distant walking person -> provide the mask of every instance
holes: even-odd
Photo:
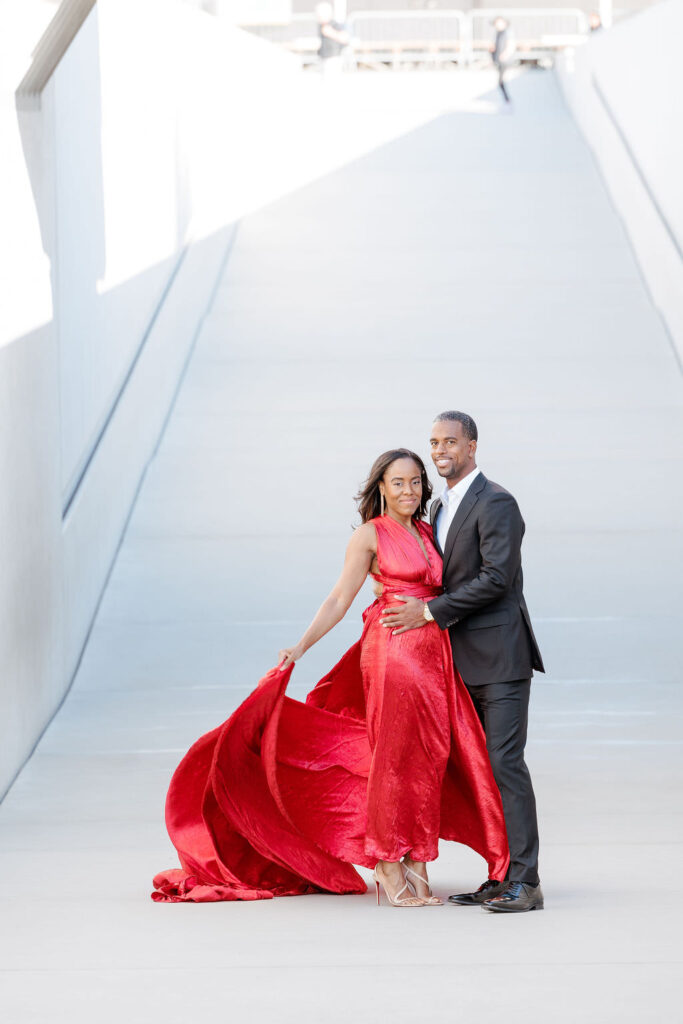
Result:
[[[502,93],[505,102],[510,104],[510,97],[504,84],[504,75],[515,53],[515,43],[510,24],[505,18],[500,16],[495,18],[493,25],[495,29],[495,36],[492,48],[492,61],[498,72],[498,85]]]
[[[341,70],[342,50],[350,43],[350,37],[343,24],[335,20],[333,4],[326,0],[317,4],[315,10],[318,21],[320,43],[318,53],[321,69],[324,74]]]

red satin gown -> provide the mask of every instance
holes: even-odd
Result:
[[[367,887],[353,865],[372,868],[379,859],[396,861],[406,854],[417,861],[435,860],[439,837],[468,845],[487,860],[490,878],[503,879],[510,859],[501,802],[488,759],[483,731],[465,686],[454,668],[448,634],[434,623],[396,635],[379,623],[380,614],[396,593],[428,599],[441,593],[441,562],[428,524],[418,523],[428,560],[415,536],[389,516],[376,518],[378,575],[385,594],[365,611],[361,638],[309,694],[305,704],[285,696],[291,670],[272,669],[225,723],[196,741],[172,777],[166,804],[166,825],[183,867],[156,875],[152,899],[169,902],[247,900],[320,892],[363,893]]]

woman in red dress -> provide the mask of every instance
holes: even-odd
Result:
[[[428,886],[427,862],[437,859],[439,837],[467,844],[487,860],[491,879],[503,880],[509,859],[501,801],[488,759],[483,731],[464,684],[454,669],[449,638],[433,621],[418,629],[393,633],[382,624],[382,612],[398,594],[429,598],[441,593],[441,560],[423,516],[432,490],[421,458],[406,449],[396,449],[377,458],[358,500],[362,524],[351,536],[341,576],[298,644],[280,652],[279,666],[268,673],[226,723],[196,741],[173,775],[166,803],[166,823],[183,868],[157,874],[153,899],[172,902],[256,899],[316,892],[361,893],[367,889],[353,864],[373,868],[379,898],[380,884],[393,906],[416,907],[441,903]],[[365,612],[362,636],[302,703],[284,695],[295,661],[343,618],[370,571],[383,593]]]

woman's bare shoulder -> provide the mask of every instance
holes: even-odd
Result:
[[[354,530],[349,543],[349,547],[353,546],[355,548],[376,551],[377,543],[377,532],[373,522],[371,521],[362,524]]]

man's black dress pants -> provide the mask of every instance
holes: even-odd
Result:
[[[528,710],[531,679],[517,681],[492,683],[467,687],[485,732],[487,747],[495,779],[501,794],[511,858],[507,877],[512,881],[520,881],[534,886],[539,883],[538,868],[538,852],[539,844],[535,797],[529,772],[524,757],[527,734]]]

